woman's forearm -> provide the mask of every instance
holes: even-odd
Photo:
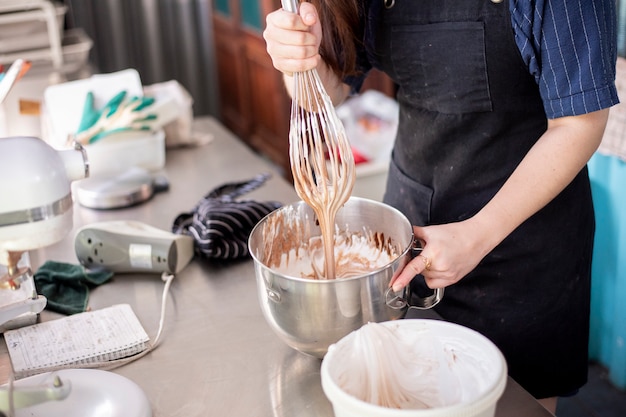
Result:
[[[528,153],[501,189],[481,211],[468,221],[473,224],[473,231],[479,231],[484,245],[483,252],[487,253],[527,219],[546,205],[566,187],[587,163],[600,144],[608,116],[609,109],[583,115],[559,118],[548,122],[548,129]]]
[[[415,237],[425,242],[423,256],[412,260],[408,265],[393,281],[393,288],[397,291],[407,285],[416,274],[423,273],[426,266],[426,259],[433,260],[427,275],[427,285],[433,288],[445,287],[457,282],[474,269],[486,255],[490,252],[521,224],[551,201],[571,182],[584,166],[600,144],[608,115],[608,109],[585,115],[561,118],[549,121],[547,130],[527,154],[500,190],[476,215],[464,221],[414,228]]]

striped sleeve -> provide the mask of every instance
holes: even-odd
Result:
[[[517,44],[530,72],[535,78],[539,86],[547,117],[552,118],[584,114],[609,107],[619,102],[615,85],[616,43],[616,6],[614,0],[510,0],[513,27]]]

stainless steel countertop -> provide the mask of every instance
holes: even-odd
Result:
[[[302,354],[285,345],[266,324],[259,306],[252,260],[226,263],[195,259],[173,280],[167,305],[165,325],[160,345],[147,356],[113,371],[134,381],[144,390],[151,404],[154,417],[235,416],[258,417],[279,417],[333,416],[332,408],[322,391],[320,380],[320,360]],[[168,231],[178,213],[191,210],[208,191],[226,182],[246,180],[261,172],[274,172],[273,177],[265,185],[241,198],[261,200],[278,200],[285,204],[299,200],[292,186],[276,172],[271,164],[251,151],[248,147],[214,119],[208,117],[196,120],[194,129],[214,134],[213,142],[199,147],[168,150],[164,172],[170,181],[170,189],[153,197],[149,202],[127,209],[100,211],[74,206],[74,230],[93,222],[124,219],[134,219]],[[163,284],[158,275],[118,274],[111,281],[92,290],[88,301],[92,310],[120,303],[130,303],[151,338],[157,333]],[[498,404],[496,417],[538,417],[551,415],[517,384],[509,378],[506,391]],[[30,253],[33,271],[47,260],[78,263],[73,247],[75,230],[63,240],[53,246]],[[5,344],[0,343],[0,377],[5,381],[9,359]],[[44,310],[41,320],[50,320],[62,316]]]

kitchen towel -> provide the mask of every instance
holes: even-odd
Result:
[[[37,293],[47,297],[47,302],[46,309],[68,315],[80,313],[87,310],[88,299],[90,288],[103,284],[113,276],[112,272],[105,271],[91,272],[80,265],[66,263],[54,261],[47,261],[34,273],[34,280]]]
[[[237,201],[237,198],[258,188],[270,178],[270,174],[260,174],[248,181],[224,184],[210,191],[196,206],[192,211],[180,214],[175,218],[172,228],[172,233],[189,235],[193,237],[195,241],[194,248],[196,253],[203,257],[211,259],[234,259],[243,258],[249,256],[248,245],[248,238],[253,228],[261,219],[274,210],[282,206],[282,203],[275,201],[266,201],[262,202],[251,200]]]

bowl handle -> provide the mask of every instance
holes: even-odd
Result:
[[[385,299],[386,305],[395,310],[400,310],[406,308],[406,307],[421,310],[426,310],[432,308],[440,302],[444,294],[444,288],[438,288],[434,290],[433,294],[423,298],[420,297],[413,300],[416,304],[411,304],[407,301],[411,299],[411,293],[410,286],[406,286],[400,293],[395,293],[391,287],[386,290]]]
[[[431,295],[424,297],[416,297],[413,301],[417,304],[410,304],[409,300],[411,300],[411,292],[410,285],[406,285],[399,293],[394,292],[392,288],[388,288],[385,294],[385,301],[388,306],[393,309],[399,310],[407,307],[422,310],[430,309],[440,302],[444,295],[444,288],[436,288]],[[423,249],[420,240],[414,239],[411,255],[416,258]]]

